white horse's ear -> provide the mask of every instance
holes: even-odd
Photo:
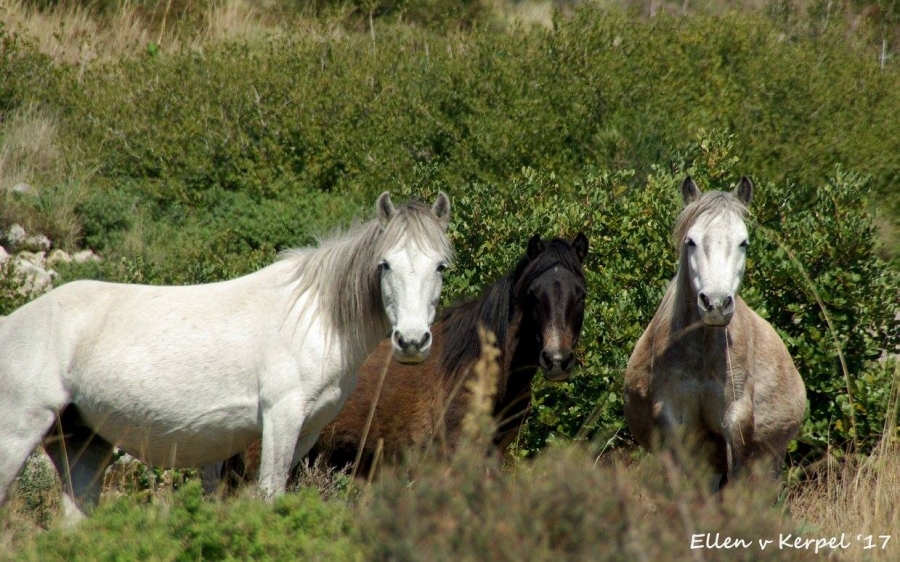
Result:
[[[389,192],[385,191],[379,197],[376,203],[376,208],[379,221],[382,228],[386,226],[396,212],[395,207],[393,206]]]
[[[702,193],[696,184],[690,176],[686,176],[681,185],[681,193],[685,206],[691,203],[700,197]]]
[[[744,176],[737,187],[735,188],[734,193],[737,197],[744,205],[749,207],[752,199],[754,186],[752,182],[748,177]]]
[[[571,244],[575,250],[577,256],[579,260],[579,262],[583,263],[588,253],[588,239],[583,232],[579,232],[573,240]]]
[[[437,217],[443,229],[446,230],[449,224],[449,219],[451,206],[449,197],[442,191],[440,190],[432,207],[432,210]]]
[[[544,251],[545,247],[543,242],[539,234],[535,234],[528,242],[527,251],[527,255],[530,260],[534,260]]]

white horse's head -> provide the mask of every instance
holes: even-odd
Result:
[[[442,287],[443,273],[453,255],[445,233],[449,223],[450,201],[446,194],[440,192],[431,208],[413,201],[397,210],[392,204],[389,193],[384,192],[376,203],[378,217],[383,229],[383,238],[378,264],[384,309],[391,326],[391,340],[395,357],[402,363],[420,363],[428,356],[432,342],[430,326],[434,319]]]
[[[727,326],[735,310],[735,299],[745,271],[746,252],[749,241],[748,231],[743,218],[752,197],[753,183],[745,176],[731,194],[713,190],[703,194],[688,175],[680,187],[685,206],[676,229],[676,242],[682,245],[682,267],[686,267],[691,287],[696,298],[701,320],[708,326]]]

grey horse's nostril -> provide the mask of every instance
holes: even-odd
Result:
[[[406,343],[399,331],[394,331],[393,335],[393,339],[394,343],[397,347],[401,349],[405,348]]]
[[[722,308],[727,309],[731,306],[733,302],[733,297],[729,296],[725,298]]]
[[[432,338],[430,331],[426,331],[421,340],[419,344],[420,349],[424,349],[429,345],[431,341],[431,336]]]
[[[699,295],[699,297],[703,306],[707,310],[711,308],[711,304],[708,297],[705,293],[701,292]]]

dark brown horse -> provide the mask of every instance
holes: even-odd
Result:
[[[361,445],[364,449],[363,458],[371,460],[381,440],[386,459],[395,458],[411,447],[426,447],[436,439],[451,451],[458,444],[462,419],[470,406],[466,384],[472,377],[471,367],[482,353],[477,327],[482,325],[495,334],[499,343],[501,371],[493,411],[496,424],[495,444],[502,451],[515,439],[531,401],[532,382],[539,366],[549,381],[565,381],[576,363],[574,351],[582,327],[586,286],[582,266],[588,247],[587,237],[580,233],[572,242],[555,239],[545,243],[536,235],[529,241],[526,253],[513,270],[486,290],[480,297],[447,310],[435,324],[433,352],[422,364],[410,366],[390,362],[365,443],[361,440],[385,361],[388,341],[383,342],[362,366],[357,387],[342,411],[333,422],[325,427],[311,453],[327,455],[329,465],[341,468],[353,462]]]
[[[381,443],[385,459],[394,459],[410,448],[423,448],[437,442],[450,451],[459,441],[462,420],[470,404],[466,383],[474,376],[470,369],[482,352],[477,326],[482,325],[496,335],[501,354],[499,358],[501,369],[493,410],[497,430],[494,441],[499,450],[504,450],[516,437],[531,401],[532,380],[540,367],[548,381],[565,381],[576,363],[574,352],[582,327],[586,286],[582,265],[589,248],[585,234],[579,234],[570,242],[559,238],[545,242],[537,235],[529,240],[526,253],[512,271],[488,288],[480,297],[446,310],[433,327],[432,353],[419,365],[403,365],[389,359],[390,341],[385,339],[361,367],[357,387],[336,419],[324,428],[310,456],[324,455],[329,466],[343,468],[354,462],[359,448],[363,448],[361,470],[366,471]],[[362,438],[385,362],[390,360],[366,440]],[[222,472],[233,475],[242,471],[242,461],[234,457]],[[247,452],[247,467],[255,466],[253,446]]]

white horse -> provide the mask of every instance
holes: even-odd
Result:
[[[406,362],[423,361],[431,345],[430,329],[442,285],[442,273],[453,254],[446,235],[451,202],[441,192],[431,208],[415,201],[395,209],[387,192],[376,201],[378,218],[341,235],[322,241],[318,248],[294,250],[260,271],[229,281],[195,286],[151,286],[82,281],[67,283],[13,312],[0,325],[0,506],[30,453],[42,442],[63,479],[65,517],[80,516],[80,508],[96,502],[115,445],[148,464],[169,467],[193,467],[227,459],[262,437],[260,491],[267,497],[284,492],[290,469],[307,453],[323,427],[335,417],[354,388],[360,364],[386,334],[391,333],[395,356]]]

